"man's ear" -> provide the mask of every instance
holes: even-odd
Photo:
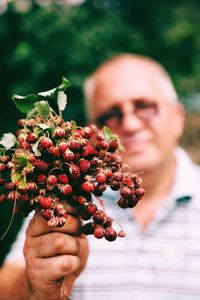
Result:
[[[184,130],[185,118],[185,111],[184,107],[182,103],[177,103],[174,107],[174,112],[175,116],[174,121],[174,130],[175,130],[177,135],[177,139],[179,139],[182,135]]]

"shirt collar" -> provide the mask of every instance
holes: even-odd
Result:
[[[199,194],[199,183],[196,181],[199,181],[200,169],[197,165],[194,164],[189,156],[182,148],[178,147],[177,147],[175,151],[176,163],[177,163],[176,168],[176,174],[174,184],[172,190],[170,194],[170,198],[176,200],[174,201],[180,200],[176,203],[181,203],[180,199],[183,198],[183,202],[188,199],[188,201],[190,196],[191,200],[194,197],[198,194]]]

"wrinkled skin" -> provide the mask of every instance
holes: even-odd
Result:
[[[25,265],[20,262],[12,263],[6,263],[0,270],[0,295],[1,300],[8,300],[12,299],[19,300],[54,300],[67,299],[71,291],[74,282],[84,268],[87,261],[88,253],[89,252],[88,247],[87,238],[83,235],[80,234],[80,227],[81,223],[78,217],[75,216],[71,208],[66,208],[69,214],[66,223],[63,227],[50,229],[47,225],[47,223],[39,214],[35,214],[31,221],[27,229],[24,247]],[[62,297],[61,288],[66,290],[65,297]]]
[[[64,283],[68,294],[70,293],[74,281],[83,269],[86,263],[88,254],[88,246],[86,237],[80,234],[80,223],[79,219],[71,215],[68,216],[66,223],[63,227],[52,229],[48,228],[47,224],[40,215],[36,214],[31,221],[26,232],[26,239],[24,247],[24,252],[26,263],[26,270],[29,282],[31,295],[29,299],[46,300],[44,299],[52,300],[61,299],[60,294],[60,287],[59,283],[64,279]]]

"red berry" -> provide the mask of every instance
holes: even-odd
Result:
[[[30,153],[29,156],[29,160],[32,164],[36,159],[36,158],[34,154]]]
[[[105,174],[101,172],[102,173],[98,173],[96,177],[96,181],[101,184],[107,183],[106,182],[106,175]]]
[[[41,196],[39,199],[39,204],[40,204],[42,208],[47,209],[51,208],[52,206],[52,201],[50,197],[45,197]]]
[[[6,197],[4,194],[2,195],[0,195],[0,203],[4,202],[7,198]]]
[[[63,154],[62,156],[64,160],[70,162],[68,161],[73,161],[75,157],[74,153],[69,149],[67,149]]]
[[[95,223],[100,224],[104,224],[106,222],[107,218],[105,214],[102,210],[97,210],[93,216],[93,219]]]
[[[52,154],[53,156],[57,158],[58,157],[60,157],[60,151],[58,147],[52,146],[48,149],[48,152]]]
[[[21,119],[17,121],[18,126],[21,128],[25,125],[25,121],[27,121],[25,119]]]
[[[55,129],[54,132],[54,136],[58,138],[64,138],[66,133],[65,134],[65,130],[62,128],[59,127]]]
[[[123,198],[130,199],[133,197],[134,193],[133,189],[131,189],[128,187],[124,186],[124,188],[123,186],[120,192],[120,193]]]
[[[21,197],[20,201],[21,200],[26,202],[29,201],[29,198],[27,194],[22,194]]]
[[[96,149],[91,145],[90,144],[86,145],[83,149],[83,151],[82,156],[85,157],[93,155],[95,155],[97,153]]]
[[[44,184],[46,180],[46,175],[42,174],[39,174],[36,179],[37,183],[40,184]]]
[[[73,165],[69,167],[69,173],[70,171],[71,178],[76,179],[80,177],[80,168],[78,167],[79,166]]]
[[[79,162],[79,167],[82,172],[85,172],[89,170],[91,164],[90,161],[87,160],[83,158],[83,160],[82,158]]]
[[[87,193],[93,192],[95,188],[95,186],[93,182],[92,182],[87,181],[81,184],[81,186],[82,190]]]
[[[109,143],[109,151],[113,152],[118,149],[119,145],[118,141],[116,140],[111,140]]]
[[[134,183],[132,179],[130,178],[124,178],[122,183],[125,185],[126,185],[131,188],[135,187],[134,186]]]
[[[124,209],[128,207],[128,200],[123,198],[120,198],[117,203],[118,203],[118,204],[121,208],[125,208]]]
[[[28,143],[32,143],[36,142],[37,138],[38,138],[36,134],[31,133],[27,135],[26,140]]]
[[[103,238],[104,236],[104,228],[102,226],[98,225],[97,225],[94,230],[94,236],[99,239]]]
[[[81,227],[81,232],[86,235],[93,234],[94,232],[94,223],[87,223]]]
[[[122,181],[123,177],[123,174],[120,172],[114,172],[113,175],[113,180],[120,181]]]
[[[55,175],[51,175],[47,177],[47,184],[51,185],[52,186],[56,185],[57,183],[57,177]]]
[[[102,196],[103,193],[106,189],[106,184],[104,183],[105,184],[100,184],[98,183],[95,187],[94,194],[97,196]]]
[[[38,159],[34,161],[34,164],[37,169],[41,171],[46,171],[48,167],[48,165],[45,161]]]
[[[35,182],[30,182],[26,184],[26,187],[28,191],[36,191],[37,190],[37,186]]]
[[[93,133],[93,131],[91,127],[87,126],[83,128],[82,131],[83,137],[87,138],[85,139],[90,139],[92,137]]]
[[[97,210],[97,206],[95,205],[96,204],[90,203],[85,207],[87,208],[85,208],[87,213],[88,213],[92,216]]]
[[[119,190],[120,188],[120,183],[118,182],[113,181],[110,185],[110,188],[115,191]]]
[[[146,191],[142,188],[138,188],[135,190],[135,194],[139,197],[143,197],[145,192]]]
[[[96,138],[98,141],[102,141],[104,139],[104,135],[102,131],[99,131],[96,136]]]
[[[110,169],[106,169],[104,172],[106,176],[106,177],[111,178],[113,174],[111,170]]]
[[[82,205],[86,204],[87,203],[87,199],[86,198],[82,196],[78,196],[78,200],[77,198],[79,204]]]
[[[30,144],[28,142],[24,141],[21,143],[20,142],[20,146],[25,149],[29,149],[30,148]]]
[[[58,177],[58,181],[63,184],[67,184],[69,180],[68,179],[67,175],[65,174],[60,174]]]
[[[53,210],[51,209],[43,209],[41,212],[42,217],[46,220],[48,220],[52,218],[53,216]]]
[[[109,145],[107,141],[98,141],[95,148],[99,150],[108,150],[109,146]]]
[[[15,183],[11,182],[5,182],[4,187],[6,188],[4,189],[11,190],[15,189],[16,186]]]
[[[0,185],[3,185],[5,182],[6,181],[2,178],[0,178]]]
[[[118,232],[117,236],[120,237],[125,237],[125,232],[122,230]]]
[[[44,137],[40,139],[40,144],[42,147],[42,148],[46,149],[52,146],[53,144],[52,140],[51,139],[47,137]]]
[[[71,194],[73,190],[71,185],[70,184],[66,184],[62,186],[61,190],[62,194],[66,196]]]
[[[5,155],[4,155],[0,157],[1,162],[5,163],[9,160],[9,156]]]
[[[80,149],[81,147],[81,142],[77,140],[73,139],[69,141],[69,147],[72,151],[76,151]]]
[[[58,146],[58,147],[60,151],[60,152],[64,153],[68,148],[68,143],[64,141],[61,141]]]
[[[107,227],[105,230],[105,234],[104,235],[106,240],[110,241],[114,241],[117,237],[117,234],[115,230],[111,227]]]

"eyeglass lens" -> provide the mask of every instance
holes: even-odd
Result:
[[[135,100],[137,101],[133,101],[133,107],[134,105],[133,113],[139,118],[143,120],[148,120],[155,116],[158,112],[158,105],[157,103],[153,101],[141,100]],[[107,112],[104,113],[99,116],[96,121],[99,126],[110,125],[116,126],[121,124],[124,115],[121,108],[117,106],[115,106]]]

